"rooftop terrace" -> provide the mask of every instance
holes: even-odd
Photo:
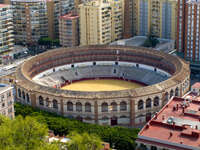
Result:
[[[196,96],[191,93],[189,94],[183,98],[174,97],[162,108],[160,112],[155,115],[145,126],[141,131],[139,134],[137,141],[139,142],[152,144],[153,145],[157,145],[169,148],[180,150],[193,150],[200,149],[200,97]]]

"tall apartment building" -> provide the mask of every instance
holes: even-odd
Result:
[[[113,41],[121,39],[123,35],[122,36],[123,32],[123,28],[124,14],[124,4],[123,0],[108,0],[109,4],[110,2],[111,8],[111,40]]]
[[[49,37],[51,37],[53,39],[59,38],[59,17],[64,15],[70,12],[74,7],[74,1],[72,0],[46,0],[47,8],[48,21],[48,25]]]
[[[11,0],[11,3],[13,11],[14,19],[13,18],[14,23],[15,37],[16,43],[31,44],[35,44],[40,38],[41,37],[47,37],[47,36],[54,39],[59,37],[59,24],[58,20],[60,15],[72,10],[74,6],[74,2],[71,0],[66,0],[68,1],[62,0]],[[65,3],[69,3],[68,5]]]
[[[177,15],[177,0],[136,0],[134,6],[135,6],[134,13],[134,20],[135,26],[134,30],[137,36],[138,35],[147,35],[151,33],[152,34],[160,38],[172,39],[176,39]]]
[[[25,43],[32,44],[37,43],[41,36],[42,37],[48,36],[48,23],[47,8],[46,1],[42,0],[11,0],[11,2],[13,10],[13,18],[15,38],[15,42],[21,44],[27,44]]]
[[[12,21],[13,17],[12,16],[12,12],[10,6],[5,4],[0,4],[0,53],[1,55],[5,55],[8,52],[13,50],[14,44],[13,33],[12,35],[13,31],[13,25]]]
[[[80,28],[79,26],[80,32],[80,45],[90,45],[103,44],[107,44],[111,42],[111,8],[110,3],[101,1],[100,0],[98,1],[93,1],[85,3],[79,5],[80,9],[79,11],[80,17]]]
[[[122,37],[123,29],[123,1],[121,0],[112,1],[112,0],[108,1],[96,0],[97,1],[93,1],[82,4],[79,5],[80,11],[79,9],[80,19],[80,45],[84,45],[107,44],[111,42],[121,38]]]
[[[123,0],[123,11],[124,15],[123,26],[123,38],[129,38],[133,36],[134,32],[133,27],[134,27],[133,22],[133,14],[134,10],[133,12],[134,7],[133,4],[134,0]]]
[[[60,16],[62,16],[66,14],[71,12],[75,7],[75,5],[76,5],[80,4],[77,2],[79,0],[59,0],[59,4]],[[77,3],[78,3],[79,4],[75,4]]]
[[[185,51],[185,58],[193,62],[200,62],[200,0],[189,0],[191,1],[187,1],[185,7],[185,23],[184,21],[185,27],[184,46]]]
[[[186,2],[189,0],[178,0],[178,4],[177,19],[177,34],[176,45],[176,49],[180,52],[184,52],[184,42],[185,38],[184,40],[185,34],[185,8]]]
[[[59,20],[59,36],[60,44],[65,47],[67,47],[78,46],[79,44],[79,16],[74,12],[70,12],[72,13],[69,13],[65,15],[60,17]]]
[[[10,4],[10,0],[0,0],[0,4]]]
[[[8,117],[12,119],[12,117],[13,119],[15,115],[14,114],[14,100],[13,91],[13,87],[9,86],[10,85],[0,84],[0,114]]]

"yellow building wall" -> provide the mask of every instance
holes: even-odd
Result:
[[[172,6],[171,11],[172,16],[171,17],[171,39],[176,39],[176,35],[177,17],[177,0],[145,0],[144,2],[148,2],[148,32],[150,33],[153,27],[154,27],[154,31],[157,37],[162,37],[162,22],[163,20],[162,15],[162,11],[163,3],[168,2],[170,2],[171,6]],[[139,35],[140,29],[140,20],[141,14],[140,9],[140,3],[144,3],[143,2],[143,0],[135,0],[134,3],[135,8],[134,11],[134,21],[135,31],[136,35]],[[159,14],[156,16],[155,8],[158,10]],[[155,5],[156,2],[158,4],[156,5]],[[156,29],[155,27],[156,25],[157,27]],[[153,2],[154,2],[155,2],[154,5]],[[152,21],[155,20],[157,21]]]

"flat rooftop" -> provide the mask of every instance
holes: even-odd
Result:
[[[147,143],[153,145],[161,146],[167,148],[179,150],[195,150],[200,149],[200,97],[196,96],[192,93],[187,94],[184,98],[174,97],[162,108],[160,112],[155,115],[144,127],[140,132],[137,140],[138,142]]]
[[[6,4],[0,4],[0,8],[8,7],[10,5]]]
[[[79,16],[75,14],[74,14],[71,12],[62,16],[60,16],[60,19],[69,20],[75,19],[79,18]]]
[[[200,82],[197,82],[193,84],[192,87],[193,88],[200,88]]]
[[[8,90],[13,88],[13,87],[7,84],[4,84],[0,83],[0,94],[3,93]]]

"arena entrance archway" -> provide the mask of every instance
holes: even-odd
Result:
[[[147,113],[146,116],[146,121],[147,123],[150,119],[151,121],[151,113]]]
[[[112,118],[111,116],[111,126],[117,125],[118,123],[117,117],[113,116]]]

